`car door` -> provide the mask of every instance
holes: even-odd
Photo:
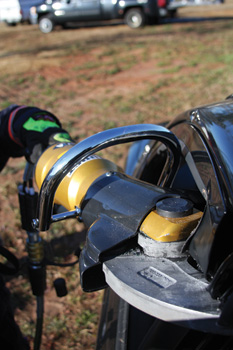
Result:
[[[55,17],[56,15],[56,20],[58,23],[61,22],[74,22],[81,19],[82,17],[82,7],[81,0],[61,0],[53,3],[52,6]]]
[[[101,11],[100,0],[79,0],[81,5],[82,18],[86,20],[92,20],[101,18]]]

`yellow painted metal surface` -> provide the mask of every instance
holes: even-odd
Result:
[[[65,207],[68,210],[73,210],[77,206],[79,207],[87,191],[93,182],[100,176],[110,171],[122,171],[119,167],[110,161],[99,157],[91,156],[79,164],[76,168],[66,175],[58,187],[55,196],[54,202]],[[35,175],[36,183],[39,189],[40,188],[47,174],[55,162],[73,146],[67,145],[61,148],[57,148],[53,146],[47,149],[40,158],[36,166]]]
[[[141,224],[140,231],[156,241],[163,242],[173,242],[182,240],[187,238],[195,227],[196,227],[202,215],[202,212],[198,212],[188,216],[180,218],[165,218],[159,215],[158,215],[156,211],[151,211]]]

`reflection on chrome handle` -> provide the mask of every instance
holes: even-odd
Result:
[[[110,146],[146,139],[151,139],[160,141],[168,147],[172,154],[172,160],[173,166],[172,168],[173,174],[177,169],[180,156],[180,146],[178,140],[172,132],[162,126],[147,124],[140,124],[138,125],[134,125],[107,130],[96,134],[84,140],[77,144],[65,153],[52,167],[46,177],[42,185],[39,196],[39,202],[37,216],[38,227],[40,231],[45,231],[49,229],[51,221],[53,206],[53,202],[56,190],[63,178],[81,161],[88,156]]]

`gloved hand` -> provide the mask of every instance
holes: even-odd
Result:
[[[0,170],[2,169],[9,157],[18,157],[24,155],[28,161],[34,164],[37,160],[45,148],[55,143],[62,143],[73,142],[69,134],[63,129],[59,120],[50,112],[34,107],[12,105],[0,113]]]
[[[49,146],[55,143],[66,143],[72,141],[68,133],[62,128],[60,123],[58,119],[50,114],[49,115],[45,112],[41,111],[39,114],[37,113],[29,117],[26,121],[22,123],[19,118],[13,125],[13,127],[21,142],[26,152],[25,156],[28,161],[34,164],[37,160],[43,151]]]

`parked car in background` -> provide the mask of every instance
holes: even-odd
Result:
[[[44,1],[42,0],[0,0],[0,21],[12,26],[22,22],[30,22],[30,9],[32,6],[36,6],[42,3]]]
[[[15,25],[20,22],[21,22],[22,18],[22,16],[20,4],[18,0],[1,0],[0,3],[0,21],[3,22],[4,22],[8,25]]]
[[[112,20],[117,19],[122,19],[130,28],[138,28],[143,26],[147,23],[157,23],[161,17],[170,16],[174,16],[178,8],[186,6],[207,5],[223,2],[225,0],[46,0],[40,5],[31,7],[30,12],[30,23],[39,24],[39,29],[44,33],[48,33],[52,31],[56,25],[61,25],[64,27],[71,23]]]
[[[118,19],[124,19],[127,25],[128,25],[132,28],[137,28],[143,26],[148,21],[154,21],[159,17],[160,7],[159,3],[165,3],[166,0],[118,0],[62,0],[58,1],[46,0],[43,4],[31,8],[30,12],[31,16],[31,22],[35,23],[39,23],[40,30],[44,33],[48,33],[52,31],[55,25],[64,25],[71,23],[75,23],[89,21],[100,21]]]

